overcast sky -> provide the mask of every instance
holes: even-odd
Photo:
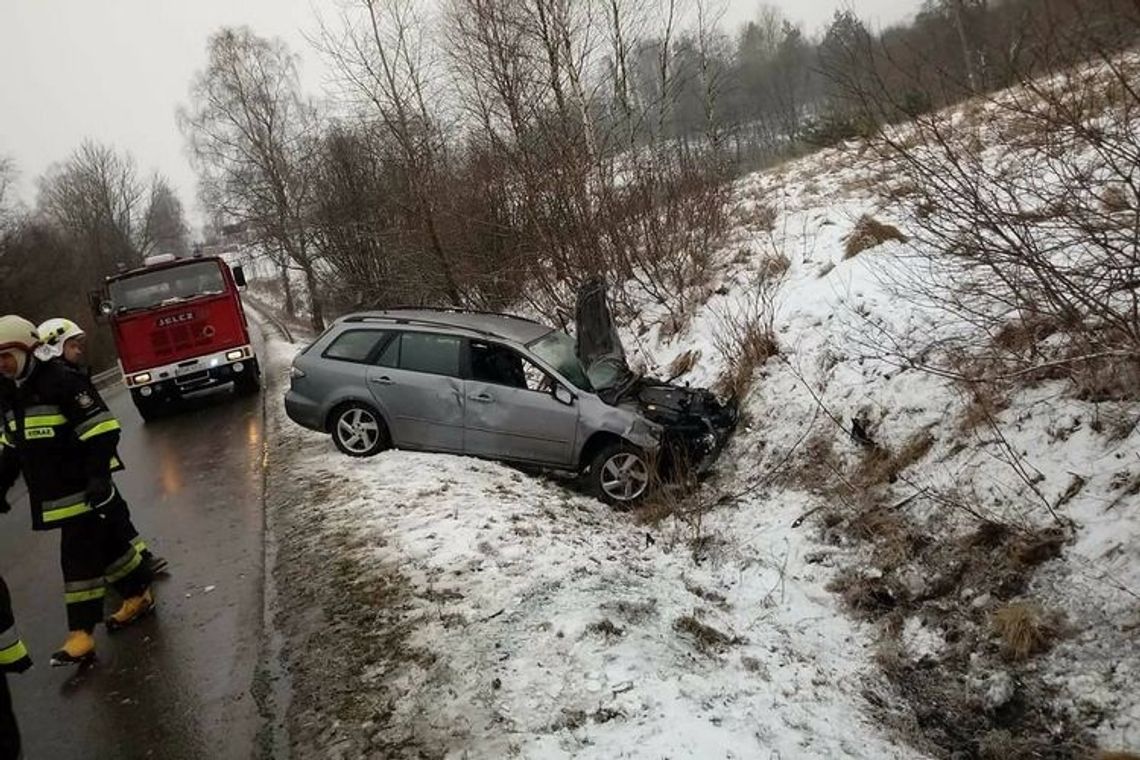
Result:
[[[246,24],[262,36],[280,36],[302,57],[304,84],[316,94],[324,74],[317,55],[306,45],[305,34],[314,32],[314,8],[333,8],[331,0],[0,0],[0,155],[14,158],[20,171],[20,195],[30,203],[34,198],[34,180],[52,163],[64,159],[86,136],[131,152],[144,172],[157,170],[171,179],[191,215],[196,207],[195,182],[175,120],[176,106],[185,101],[190,78],[204,64],[206,38],[220,26]],[[850,7],[876,29],[912,16],[921,0],[768,0],[812,33],[827,23],[837,6]],[[755,14],[762,0],[727,0],[726,24],[732,31]]]

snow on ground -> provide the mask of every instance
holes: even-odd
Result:
[[[819,531],[796,518],[828,504],[806,484],[761,488],[693,525],[675,519],[646,527],[556,483],[489,462],[391,451],[364,462],[341,457],[327,437],[296,430],[275,403],[280,429],[291,431],[287,466],[299,483],[337,478],[349,484],[318,505],[323,529],[369,578],[399,576],[411,591],[399,614],[411,630],[402,649],[351,684],[363,695],[374,689],[391,706],[374,746],[408,748],[446,757],[920,757],[872,721],[863,693],[882,684],[872,657],[875,630],[847,616],[826,586],[843,568],[870,561],[860,546],[821,546]],[[1091,725],[1105,746],[1140,748],[1140,650],[1134,639],[1140,620],[1140,513],[1134,491],[1140,480],[1140,412],[1135,404],[1096,404],[1075,400],[1058,381],[1015,390],[995,419],[1003,435],[963,424],[971,401],[952,381],[887,361],[880,340],[890,334],[909,351],[963,328],[893,292],[886,275],[915,245],[892,241],[845,259],[844,242],[864,213],[905,228],[906,215],[874,192],[881,171],[847,145],[744,179],[735,187],[737,226],[717,260],[714,295],[677,336],[631,328],[624,336],[634,358],[659,374],[679,354],[698,350],[703,358],[684,380],[707,386],[723,368],[712,339],[728,314],[747,308],[757,270],[776,252],[790,260],[774,325],[784,354],[761,368],[744,408],[750,419],[725,454],[714,487],[736,493],[789,457],[805,465],[804,439],[812,433],[826,437],[841,459],[854,463],[862,451],[827,418],[862,419],[876,442],[895,451],[924,435],[932,444],[889,489],[909,519],[962,535],[978,523],[922,496],[926,491],[952,493],[992,520],[1032,529],[1052,524],[1045,501],[1078,526],[1060,558],[1042,565],[1020,596],[1067,617],[1065,636],[1030,669],[1055,688],[1058,709]],[[912,615],[901,624],[902,650],[913,661],[938,661],[951,647],[938,622]],[[1020,687],[1003,668],[968,673],[980,703],[996,710]],[[995,603],[986,593],[963,590],[963,605],[987,615]],[[271,349],[282,365],[298,347],[278,342]],[[773,228],[755,221],[763,205],[777,211]],[[929,582],[915,566],[908,581],[918,592]],[[660,316],[646,303],[644,324]]]
[[[696,561],[691,526],[639,527],[628,517],[554,483],[493,463],[441,455],[389,451],[364,462],[346,460],[324,435],[300,434],[288,466],[294,477],[326,478],[330,472],[349,481],[344,497],[319,505],[326,535],[353,536],[340,544],[366,573],[398,573],[413,591],[401,614],[415,629],[405,645],[414,655],[394,672],[388,665],[363,673],[354,688],[384,690],[395,706],[387,732],[393,737],[411,734],[428,756],[580,758],[915,757],[914,753],[897,749],[860,713],[858,695],[867,673],[867,642],[859,625],[837,613],[833,596],[822,588],[831,572],[804,560],[815,549],[807,534],[789,528],[806,507],[803,499],[752,501],[711,517],[702,527]],[[287,362],[295,347],[279,342],[271,346],[278,363]]]

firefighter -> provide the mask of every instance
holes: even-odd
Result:
[[[89,370],[85,362],[86,334],[78,324],[65,318],[54,318],[41,323],[37,329],[41,344],[36,350],[36,357],[42,361],[58,363],[69,372],[81,373],[84,377],[89,377]],[[131,542],[139,552],[153,575],[166,574],[168,563],[164,558],[154,555],[131,521],[130,513],[125,501],[119,500],[116,504],[103,510],[106,519],[119,523],[117,529],[130,536]],[[111,473],[126,469],[116,452],[111,461]],[[105,405],[96,390],[92,389],[93,397],[98,404]]]
[[[9,380],[0,390],[0,408],[4,422],[0,451],[0,502],[21,472],[27,485],[34,530],[59,530],[69,633],[62,647],[52,655],[52,665],[82,664],[95,659],[94,630],[101,617],[108,583],[123,597],[121,607],[105,621],[110,631],[125,627],[153,611],[155,604],[150,586],[151,574],[119,522],[107,518],[106,511],[118,508],[121,500],[111,477],[111,462],[119,437],[120,425],[99,398],[88,378],[54,363],[38,361],[33,352],[40,342],[35,325],[19,316],[0,316],[0,374]]]
[[[15,760],[20,757],[21,743],[7,682],[7,673],[21,673],[31,667],[32,663],[25,646],[17,635],[14,619],[11,609],[8,589],[2,577],[0,577],[0,760]]]

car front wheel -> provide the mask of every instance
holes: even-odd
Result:
[[[653,471],[645,454],[641,449],[625,442],[607,444],[601,449],[591,462],[588,475],[592,491],[597,498],[611,505],[631,505],[643,498],[650,489]]]
[[[368,457],[374,455],[389,447],[389,437],[385,423],[378,413],[369,406],[359,403],[350,403],[339,408],[332,416],[330,431],[335,444],[341,452],[354,457]]]

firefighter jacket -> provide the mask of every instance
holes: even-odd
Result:
[[[30,665],[30,660],[26,647],[17,635],[14,619],[11,609],[8,589],[2,577],[0,579],[0,674],[7,672],[20,672]]]
[[[86,374],[59,360],[36,361],[26,379],[19,384],[7,382],[0,389],[0,411],[3,415],[4,426],[0,442],[0,495],[5,494],[22,472],[27,485],[32,512],[33,530],[57,529],[66,522],[96,510],[113,501],[110,497],[100,504],[88,503],[88,485],[97,480],[108,481],[110,473],[123,468],[116,452],[121,428]]]

